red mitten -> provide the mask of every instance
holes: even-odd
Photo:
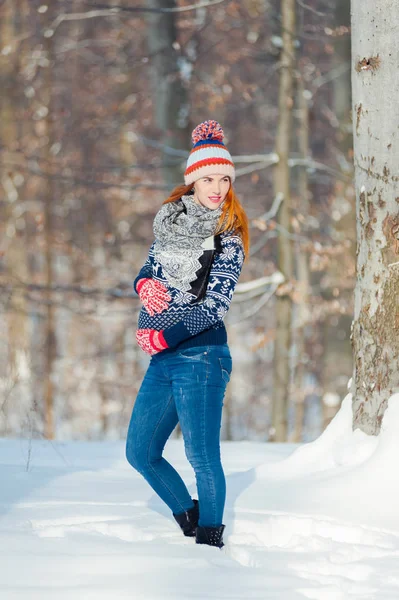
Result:
[[[143,305],[144,305],[151,317],[156,313],[160,313],[168,308],[168,303],[171,299],[166,287],[161,283],[151,278],[143,278],[138,281],[136,285],[137,292]]]
[[[163,336],[163,332],[150,329],[139,329],[136,333],[136,338],[137,342],[143,351],[149,355],[153,355],[169,347]]]

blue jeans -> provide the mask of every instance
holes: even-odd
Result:
[[[186,455],[195,472],[200,510],[199,526],[215,527],[222,524],[226,492],[226,484],[220,456],[220,435],[223,401],[226,387],[230,377],[232,362],[228,344],[187,348],[154,355],[147,370],[135,403],[128,431],[126,447],[127,460],[147,481],[175,515],[188,510],[195,505],[180,475],[162,456],[165,444],[178,422],[181,427]]]

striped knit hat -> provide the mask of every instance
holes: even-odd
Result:
[[[184,180],[186,185],[193,183],[198,179],[214,173],[224,174],[230,177],[232,183],[235,179],[235,170],[230,153],[223,143],[224,133],[222,128],[218,122],[213,120],[209,120],[198,125],[194,130],[192,134],[192,139],[193,147],[188,158],[187,165],[184,175]]]

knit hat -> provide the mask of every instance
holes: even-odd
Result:
[[[190,153],[184,175],[184,180],[186,185],[193,183],[200,178],[205,177],[213,173],[219,173],[230,177],[232,183],[235,179],[235,168],[230,154],[223,142],[224,134],[223,129],[217,121],[209,120],[198,125],[192,132],[192,139],[193,147]]]

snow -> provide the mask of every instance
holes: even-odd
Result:
[[[386,600],[399,598],[399,480],[396,469],[399,452],[399,393],[391,397],[379,437],[369,437],[351,428],[351,399],[349,394],[334,420],[316,442],[302,445],[223,442],[222,449],[228,492],[225,515],[226,545],[223,550],[195,544],[193,540],[182,535],[170,513],[145,482],[125,461],[123,442],[54,442],[0,439],[0,475],[2,484],[0,498],[0,599],[5,600],[119,600],[212,599],[313,600]],[[194,475],[184,455],[183,442],[172,439],[167,445],[165,455],[180,471],[195,497]]]

